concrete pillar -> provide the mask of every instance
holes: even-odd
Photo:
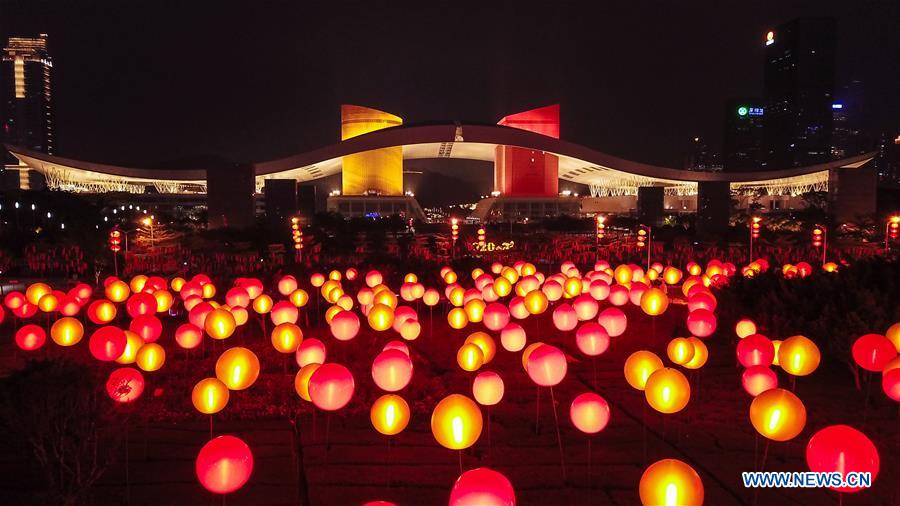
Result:
[[[698,182],[698,189],[696,229],[698,236],[710,238],[723,238],[728,229],[731,207],[731,195],[729,182]]]
[[[220,163],[206,169],[207,177],[208,229],[229,228],[249,228],[255,225],[254,195],[255,191],[255,173],[253,165],[246,164]]]
[[[638,187],[637,205],[638,219],[643,224],[656,227],[662,225],[664,213],[664,188],[660,186]]]
[[[876,166],[875,161],[871,160],[857,168],[838,168],[829,170],[828,195],[828,203],[829,211],[838,223],[852,222],[876,212],[877,182]]]

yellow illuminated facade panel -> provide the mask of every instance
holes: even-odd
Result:
[[[342,194],[347,195],[361,195],[373,193],[388,196],[403,195],[403,187],[402,146],[367,151],[342,157]],[[364,107],[349,105],[341,105],[341,138],[345,140],[381,129],[402,125],[402,118],[382,111]]]

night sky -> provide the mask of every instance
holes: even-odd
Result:
[[[140,167],[198,155],[216,155],[239,161],[265,161],[339,140],[339,104],[356,103],[397,113],[409,123],[461,120],[494,123],[503,115],[559,101],[562,105],[562,138],[625,157],[657,164],[681,166],[688,138],[703,134],[715,149],[720,147],[726,98],[762,95],[763,34],[777,24],[798,16],[834,16],[839,28],[837,85],[856,79],[864,81],[867,128],[880,132],[900,130],[900,8],[898,1],[664,1],[596,2],[427,2],[329,2],[277,1],[217,2],[0,0],[0,37],[48,32],[55,71],[53,85],[57,155]]]

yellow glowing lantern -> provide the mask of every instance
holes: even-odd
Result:
[[[140,274],[133,277],[130,282],[130,287],[132,292],[137,293],[142,291],[148,279],[148,276]]]
[[[174,297],[169,291],[165,290],[157,290],[152,294],[156,300],[157,304],[156,312],[167,312],[172,306],[174,302]]]
[[[633,271],[628,265],[624,264],[620,264],[615,268],[614,273],[614,278],[616,282],[623,285],[631,282],[633,277]]]
[[[394,319],[394,310],[389,306],[380,303],[376,303],[371,308],[367,316],[368,321],[371,328],[377,331],[383,331],[389,329],[393,325]]]
[[[458,349],[457,358],[457,363],[462,370],[471,372],[479,369],[484,364],[484,353],[478,345],[473,343],[466,343]]]
[[[37,305],[42,297],[52,292],[52,290],[50,286],[44,283],[33,283],[26,289],[25,298],[30,304]]]
[[[50,332],[52,340],[58,345],[66,347],[77,344],[83,338],[84,328],[81,322],[75,318],[71,317],[62,317],[54,322]]]
[[[542,342],[534,342],[536,343],[529,344],[523,351],[521,359],[522,359],[522,364],[523,368],[527,373],[528,367],[528,360],[530,357],[531,353],[539,347],[545,344]]]
[[[640,304],[641,308],[647,315],[656,316],[664,313],[668,306],[669,302],[668,298],[665,292],[658,288],[651,288],[644,291],[640,299]]]
[[[547,308],[549,304],[547,296],[541,290],[534,290],[526,295],[524,299],[525,308],[530,314],[535,315],[542,314]]]
[[[57,296],[53,293],[48,293],[41,297],[38,303],[38,309],[45,313],[49,313],[57,310],[59,304],[59,300]]]
[[[667,266],[663,271],[663,279],[666,284],[671,285],[675,285],[681,280],[682,276],[682,272],[678,269],[671,266]]]
[[[626,381],[634,388],[638,390],[644,390],[650,375],[656,371],[663,368],[663,362],[657,355],[649,351],[643,350],[632,353],[626,360],[624,366],[624,370]]]
[[[174,292],[179,293],[187,281],[183,278],[179,277],[175,277],[170,281],[170,286]]]
[[[159,370],[163,365],[165,361],[166,355],[164,348],[160,345],[156,343],[146,343],[140,347],[136,354],[135,361],[139,368],[146,372],[151,372]]]
[[[481,299],[472,299],[465,303],[464,308],[468,321],[475,323],[481,322],[483,318],[484,312],[486,305]]]
[[[290,294],[289,299],[292,304],[296,307],[304,307],[308,303],[309,297],[308,293],[302,289],[296,289]]]
[[[197,383],[194,387],[192,391],[191,399],[195,409],[201,413],[210,415],[221,411],[227,404],[230,397],[230,392],[227,386],[217,378],[205,378]]]
[[[504,297],[510,294],[512,290],[512,283],[505,277],[501,276],[494,280],[492,287],[495,293],[500,297]]]
[[[203,325],[206,332],[209,336],[215,339],[226,339],[232,335],[237,325],[234,317],[230,311],[222,308],[218,308],[209,312],[204,321]]]
[[[303,338],[303,334],[301,330],[296,324],[288,323],[283,323],[278,325],[272,330],[271,337],[271,341],[274,348],[281,353],[295,353]]]
[[[422,299],[425,304],[430,307],[437,305],[440,299],[440,294],[436,289],[430,288],[425,290],[423,294]]]
[[[483,363],[487,364],[491,362],[495,356],[496,352],[496,344],[494,340],[491,336],[484,332],[479,332],[471,333],[465,340],[464,344],[474,344],[478,346],[483,353]]]
[[[498,404],[502,399],[505,389],[503,381],[499,374],[489,371],[485,371],[477,375],[473,382],[473,396],[478,403],[484,406],[492,406]]]
[[[757,431],[766,438],[777,441],[786,441],[795,437],[803,430],[806,420],[806,410],[801,400],[790,391],[779,388],[773,388],[757,395],[751,403],[749,415],[752,424]]]
[[[106,286],[104,292],[107,298],[112,301],[118,303],[127,300],[130,295],[130,288],[128,284],[121,280],[114,280]]]
[[[644,391],[647,402],[656,410],[665,414],[675,413],[683,409],[687,404],[690,398],[690,385],[687,379],[680,371],[670,368],[660,368],[652,373],[646,380]]]
[[[735,329],[736,336],[742,339],[746,337],[757,333],[757,326],[752,320],[748,319],[742,319],[737,322]]]
[[[124,350],[120,356],[114,361],[120,364],[131,364],[136,361],[137,353],[144,344],[143,339],[137,334],[129,330],[125,330],[124,333],[126,337],[126,345]]]
[[[370,411],[370,419],[373,426],[379,433],[389,436],[395,435],[403,431],[408,425],[410,418],[410,409],[408,403],[400,396],[393,394],[385,394],[380,397],[374,402]]]
[[[566,298],[572,298],[577,296],[582,293],[582,282],[580,278],[574,277],[568,277],[563,284],[563,288],[564,292]]]
[[[784,340],[779,346],[776,353],[778,364],[787,372],[795,376],[805,376],[810,374],[815,371],[819,364],[821,359],[820,351],[814,342],[802,335],[797,335]]]
[[[703,484],[698,474],[691,466],[677,459],[662,459],[651,465],[644,471],[639,484],[639,494],[642,504],[646,506],[701,506],[704,501],[704,489]]]
[[[255,382],[258,377],[260,369],[260,363],[258,358],[251,350],[241,347],[235,347],[227,350],[217,359],[215,367],[216,377],[220,380],[231,390],[243,390],[249,387]]]
[[[393,292],[385,288],[380,290],[375,290],[375,294],[373,300],[373,304],[381,304],[389,307],[393,309],[397,308],[398,302],[398,298]]]
[[[273,300],[268,294],[262,294],[253,301],[253,309],[256,313],[261,315],[269,313],[271,311],[273,304]]]
[[[507,279],[511,283],[513,284],[517,282],[520,276],[516,269],[509,267],[504,267],[501,272],[501,276]]]
[[[451,394],[444,398],[436,405],[431,418],[431,426],[432,432],[437,442],[446,448],[454,450],[461,450],[469,447],[476,442],[480,436],[483,425],[483,418],[480,409],[472,399],[460,394]]]
[[[458,278],[457,274],[455,272],[451,271],[447,271],[442,277],[446,284],[451,284],[456,282]]]
[[[679,365],[683,365],[689,362],[693,359],[695,351],[694,346],[688,338],[680,337],[676,337],[670,341],[667,347],[667,355],[672,362]]]
[[[304,400],[311,403],[311,398],[309,392],[309,380],[312,375],[322,364],[316,363],[309,363],[301,368],[295,376],[294,387],[297,394]]]
[[[458,307],[453,309],[448,313],[447,318],[448,322],[451,327],[458,330],[464,328],[468,323],[468,318],[463,308],[458,308]]]
[[[450,290],[447,297],[451,304],[458,307],[463,305],[465,296],[465,291],[461,286],[456,286]]]
[[[315,273],[310,276],[310,283],[312,286],[317,288],[322,286],[325,282],[326,279],[324,275],[320,273]]]
[[[704,365],[708,358],[708,349],[704,342],[696,337],[692,336],[688,338],[688,340],[694,349],[693,357],[687,362],[681,365],[688,369],[698,369]]]

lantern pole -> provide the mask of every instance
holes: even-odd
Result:
[[[890,217],[887,221],[885,231],[885,252],[889,251],[890,247],[890,240],[892,237],[892,232],[894,233],[894,237],[896,237],[896,233],[900,227],[900,215],[895,215]]]
[[[827,228],[823,225],[821,226],[820,226],[823,232],[823,244],[822,261],[822,265],[824,266],[826,262],[827,254],[827,234],[828,236]]]

